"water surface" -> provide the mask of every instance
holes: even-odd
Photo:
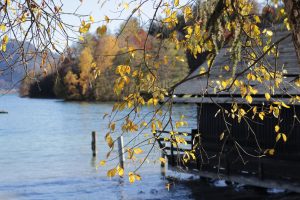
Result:
[[[137,184],[130,185],[127,179],[118,178],[108,179],[105,173],[107,169],[114,166],[114,162],[109,162],[106,169],[101,168],[96,171],[95,165],[104,158],[107,148],[103,139],[106,132],[107,119],[103,120],[103,114],[111,111],[112,103],[90,103],[64,102],[60,100],[53,100],[20,98],[15,95],[0,96],[0,110],[8,110],[9,114],[0,114],[0,200],[79,200],[118,199],[122,200],[155,199],[166,199],[183,200],[190,199],[213,200],[217,199],[244,200],[291,199],[283,193],[272,195],[245,187],[225,187],[224,182],[190,180],[190,175],[176,174],[167,170],[167,175],[175,176],[186,180],[177,182],[172,186],[169,192],[164,186],[170,181],[161,176],[160,164],[151,162],[144,165],[139,171],[143,179]],[[174,120],[184,114],[191,128],[196,128],[196,107],[192,105],[175,105],[173,113]],[[98,131],[98,155],[96,159],[92,158],[90,143],[91,143],[91,131]],[[157,159],[160,152],[154,151],[151,156],[152,160]],[[127,163],[127,168],[134,168],[135,166]],[[300,196],[291,196],[292,199],[300,199]],[[126,135],[125,142],[129,139]]]
[[[146,164],[140,171],[143,179],[139,184],[130,185],[126,179],[115,178],[111,180],[107,178],[103,169],[95,170],[95,164],[104,157],[107,149],[103,139],[106,132],[107,121],[102,118],[104,113],[110,113],[113,103],[89,103],[65,102],[58,100],[33,99],[21,98],[14,95],[7,95],[0,98],[0,110],[6,110],[10,114],[0,115],[0,199],[85,199],[148,199],[176,198],[176,192],[169,192],[164,188],[166,181],[161,177],[159,164]],[[98,131],[98,155],[97,159],[92,159],[90,146],[92,130]],[[189,119],[195,117],[195,110],[193,106],[177,106],[174,115],[177,117],[186,112]],[[184,188],[178,197],[189,193],[188,188]]]

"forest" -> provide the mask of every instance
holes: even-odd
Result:
[[[66,100],[91,101],[113,101],[118,100],[114,90],[114,80],[117,76],[116,74],[117,66],[122,65],[128,65],[133,66],[131,70],[135,75],[136,79],[131,81],[139,81],[138,78],[144,71],[140,71],[138,66],[143,65],[144,53],[146,52],[148,61],[153,66],[153,70],[156,76],[158,87],[169,88],[189,73],[189,69],[183,49],[176,49],[174,44],[159,39],[151,35],[148,37],[147,32],[142,28],[137,19],[132,19],[126,24],[121,24],[119,33],[111,34],[105,32],[99,27],[95,34],[87,33],[81,38],[76,45],[67,49],[67,53],[58,59],[58,67],[55,69],[49,65],[48,73],[30,71],[34,80],[29,76],[23,80],[19,91],[20,95],[35,98],[61,98]],[[123,92],[126,94],[130,94],[135,84],[129,84],[129,80],[125,79],[126,84],[126,88]],[[135,49],[143,49],[147,37],[147,43],[145,52],[137,51]],[[147,96],[147,91],[142,89],[141,93]],[[162,67],[154,67],[161,65],[162,63]],[[126,51],[130,49],[133,51]]]

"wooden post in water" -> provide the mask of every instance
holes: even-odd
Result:
[[[96,157],[97,153],[97,149],[96,142],[97,140],[96,139],[97,135],[95,131],[92,132],[92,137],[91,148],[93,153],[93,157]]]
[[[171,155],[171,162],[172,166],[175,166],[175,162],[174,153],[174,148],[172,142],[170,142],[171,148],[170,147]]]
[[[123,141],[123,136],[120,136],[118,139],[118,143],[119,159],[120,167],[124,169],[125,155]]]
[[[165,162],[162,162],[161,160],[161,176],[164,177],[166,176],[166,173]],[[161,154],[161,158],[165,159],[163,160],[166,161],[166,155],[164,151],[165,151],[165,145],[163,142],[162,147]]]
[[[162,144],[162,146],[161,150],[162,148],[161,153],[161,158],[166,159],[166,156],[164,152],[165,146],[165,144]],[[161,167],[164,168],[165,167],[165,163],[163,162],[161,162]]]
[[[258,175],[261,180],[265,179],[264,178],[264,167],[261,159],[263,158],[259,158],[259,159],[258,163],[259,161],[258,165],[259,163],[258,170]]]

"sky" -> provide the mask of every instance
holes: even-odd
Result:
[[[112,19],[114,18],[120,20],[114,20],[109,23],[108,27],[111,33],[116,33],[120,25],[123,21],[119,19],[125,19],[131,14],[132,10],[138,6],[141,2],[146,1],[146,3],[141,7],[140,18],[143,22],[147,23],[155,11],[154,7],[160,0],[125,0],[81,0],[83,1],[77,0],[56,0],[63,3],[63,12],[73,12],[80,6],[76,13],[87,15],[92,15],[97,23],[96,23],[91,27],[90,32],[95,32],[98,26],[104,24],[103,20],[105,15]],[[80,24],[80,21],[77,17],[65,15],[63,19],[69,23],[74,24]],[[134,2],[130,4],[128,9],[124,9],[125,2]],[[180,0],[180,5],[183,5],[187,2],[192,0]],[[258,0],[259,3],[265,3],[265,0]],[[118,11],[123,10],[124,10],[121,15]]]
[[[78,0],[63,0],[63,12],[73,12],[80,6],[76,13],[87,15],[92,15],[97,23],[92,26],[90,32],[94,32],[99,25],[105,24],[104,17],[107,16],[111,19],[119,19],[117,20],[113,20],[109,23],[108,27],[111,33],[115,33],[124,19],[128,18],[132,11],[138,4],[130,4],[128,10],[123,8],[126,7],[125,3],[120,0],[83,0],[82,3]],[[141,19],[146,21],[154,14],[153,1],[148,1],[148,3],[145,3],[141,9]],[[79,24],[80,20],[73,16],[64,16],[64,20],[65,20],[69,23],[75,24]],[[120,15],[120,11],[123,10],[123,11]],[[141,1],[136,1],[139,2]]]
[[[78,26],[84,18],[87,22],[90,15],[94,17],[95,23],[91,27],[89,32],[94,34],[98,26],[100,26],[107,23],[105,21],[105,15],[112,19],[108,25],[108,32],[113,34],[117,32],[120,26],[131,14],[133,9],[137,8],[142,2],[146,2],[140,9],[139,15],[135,15],[135,17],[139,17],[142,24],[146,28],[149,23],[149,19],[151,19],[155,11],[155,7],[160,0],[55,0],[59,6],[62,2],[62,9],[63,13],[73,13],[76,11],[77,14],[86,15],[86,17],[80,18],[75,16],[71,14],[66,14],[62,15],[63,22],[70,24]],[[192,0],[180,0],[180,6]],[[74,32],[69,31],[68,34],[76,38],[80,37],[74,35]],[[57,40],[64,46],[65,41],[62,39]],[[265,0],[257,0],[261,3],[265,2]],[[127,7],[125,2],[131,2]],[[69,41],[69,45],[72,45],[73,41]],[[158,15],[161,15],[161,9],[158,13]],[[126,9],[124,8],[129,7]]]

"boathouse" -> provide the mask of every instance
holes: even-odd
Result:
[[[299,79],[300,69],[291,34],[287,31],[274,31],[273,43],[278,42],[275,48],[279,53],[279,58],[267,54],[263,61],[267,64],[270,71],[282,71],[283,81],[280,87],[275,89],[273,94],[265,86],[275,85],[273,80],[262,83],[247,79],[247,73],[242,73],[249,65],[242,59],[235,69],[225,69],[224,65],[232,66],[230,55],[226,48],[221,49],[217,55],[214,62],[209,69],[206,62],[189,76],[194,77],[202,71],[210,71],[207,76],[193,78],[179,85],[175,91],[174,103],[197,104],[197,125],[189,135],[189,150],[194,149],[197,159],[186,164],[182,162],[183,149],[176,148],[170,144],[166,146],[169,166],[173,168],[180,168],[210,178],[219,178],[236,182],[270,188],[271,187],[287,189],[293,191],[300,192],[300,105],[296,102],[290,103],[291,96],[300,95]],[[218,80],[232,77],[234,75],[245,81],[249,81],[249,85],[257,89],[257,93],[252,95],[254,101],[250,104],[241,96],[240,91],[215,91],[214,86]],[[254,117],[251,108],[257,106],[257,112],[277,100],[283,101],[288,108],[283,107],[278,118],[268,115],[264,116],[262,121],[257,113]],[[247,112],[246,119],[238,120],[232,118],[232,104],[237,104],[239,108],[243,108]],[[286,143],[282,138],[276,142],[277,134],[273,127],[280,125],[280,133],[284,133],[287,137]],[[271,95],[269,102],[265,96],[268,91]],[[265,53],[257,49],[257,57]],[[254,69],[247,69],[248,73]],[[247,56],[246,52],[241,56]]]

